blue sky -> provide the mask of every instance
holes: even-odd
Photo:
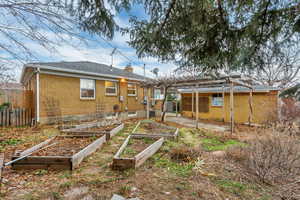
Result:
[[[90,61],[111,65],[111,57],[110,55],[114,48],[112,47],[116,47],[118,51],[114,54],[113,65],[115,67],[123,68],[130,62],[134,69],[134,73],[143,74],[143,65],[146,64],[146,76],[154,76],[150,71],[154,68],[159,68],[160,74],[169,74],[177,67],[172,62],[168,63],[161,63],[157,61],[157,59],[151,57],[139,59],[136,54],[135,49],[131,48],[127,43],[129,40],[129,36],[116,32],[113,40],[108,42],[96,35],[90,35],[82,31],[79,33],[87,38],[86,44],[77,39],[71,39],[69,43],[72,43],[73,45],[62,43],[54,45],[56,51],[49,51],[42,47],[38,44],[29,40],[24,39],[24,43],[36,56],[39,62],[76,61]],[[130,25],[128,21],[129,17],[127,13],[123,11],[115,17],[116,22],[123,27]],[[145,19],[148,17],[144,12],[143,7],[139,5],[135,5],[129,14],[136,16],[141,19]],[[22,66],[20,65],[15,71],[15,72],[18,81],[19,79]],[[47,38],[55,40],[56,36],[52,33],[46,31]],[[0,52],[0,56],[4,57],[8,55],[4,52]]]

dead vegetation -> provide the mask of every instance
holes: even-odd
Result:
[[[170,155],[171,159],[177,162],[190,162],[194,161],[201,156],[201,151],[199,147],[198,148],[194,147],[189,147],[181,145],[181,146],[176,147],[171,150]]]
[[[239,199],[246,200],[258,199],[263,200],[292,200],[299,199],[299,181],[287,182],[287,180],[295,180],[300,176],[294,173],[294,179],[291,174],[281,179],[282,175],[276,176],[272,174],[287,170],[283,162],[278,169],[265,170],[269,174],[265,175],[265,181],[261,181],[255,171],[255,167],[248,168],[249,162],[258,168],[265,157],[274,162],[267,153],[271,149],[261,146],[268,144],[269,140],[256,145],[255,138],[260,139],[264,135],[263,131],[253,133],[256,137],[240,140],[238,136],[228,137],[224,134],[189,128],[180,128],[178,140],[167,140],[157,153],[152,156],[142,165],[138,168],[121,171],[111,169],[113,157],[135,126],[138,120],[127,120],[123,131],[114,136],[102,149],[96,152],[82,162],[80,168],[76,169],[71,172],[67,171],[36,170],[30,171],[14,171],[6,168],[3,175],[4,181],[2,185],[1,198],[6,199],[65,199],[67,195],[76,189],[84,188],[85,193],[71,198],[76,199],[88,198],[97,199],[110,199],[113,193],[120,194],[128,198],[138,197],[142,199],[172,199],[176,200],[187,199],[196,200],[200,199],[209,200]],[[294,150],[288,142],[289,149],[281,153],[275,152],[272,157],[278,155],[284,162],[284,155]],[[278,148],[284,148],[286,143],[274,139],[273,141]],[[35,137],[44,139],[43,128],[35,133]],[[219,157],[211,155],[218,151],[226,152],[227,156]],[[19,149],[24,143],[18,143],[13,147]],[[147,145],[148,141],[142,141],[141,149]],[[47,186],[47,192],[38,190]],[[4,148],[5,152],[11,145],[7,144]],[[248,135],[252,133],[255,129],[249,129]],[[23,142],[30,134],[21,138]],[[253,161],[259,155],[261,159]],[[296,137],[293,141],[299,141]],[[277,137],[286,138],[281,135]],[[129,148],[134,149],[130,144]]]

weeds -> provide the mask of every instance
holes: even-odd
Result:
[[[170,159],[166,158],[161,158],[157,156],[154,156],[154,158],[155,166],[161,168],[165,168],[174,174],[179,176],[186,177],[190,176],[192,172],[193,166],[194,168],[194,163],[180,163],[172,162]]]
[[[216,137],[212,137],[214,138],[205,138],[201,140],[202,144],[202,147],[207,151],[216,151],[225,150],[229,148],[229,147],[236,146],[245,146],[245,143],[240,142],[236,140],[232,140],[232,139],[226,141],[222,141],[218,138]]]
[[[245,191],[247,187],[246,186],[246,185],[239,182],[226,179],[222,179],[220,180],[216,180],[215,183],[223,190],[227,192],[229,192],[237,195],[241,195],[241,193]]]
[[[119,190],[119,194],[121,194],[123,196],[129,196],[131,190],[131,186],[125,185],[123,186],[121,186]]]

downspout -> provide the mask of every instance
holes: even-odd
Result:
[[[40,121],[40,75],[39,77],[40,73],[40,68],[37,68],[36,79],[36,122],[39,123]]]

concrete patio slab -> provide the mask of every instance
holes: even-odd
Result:
[[[166,118],[166,121],[172,122],[185,126],[195,128],[196,126],[195,120],[190,119],[188,118],[172,116],[168,115]],[[230,131],[230,127],[229,126],[221,125],[212,124],[200,122],[198,122],[198,127],[201,128],[209,130],[222,132],[229,131]]]

